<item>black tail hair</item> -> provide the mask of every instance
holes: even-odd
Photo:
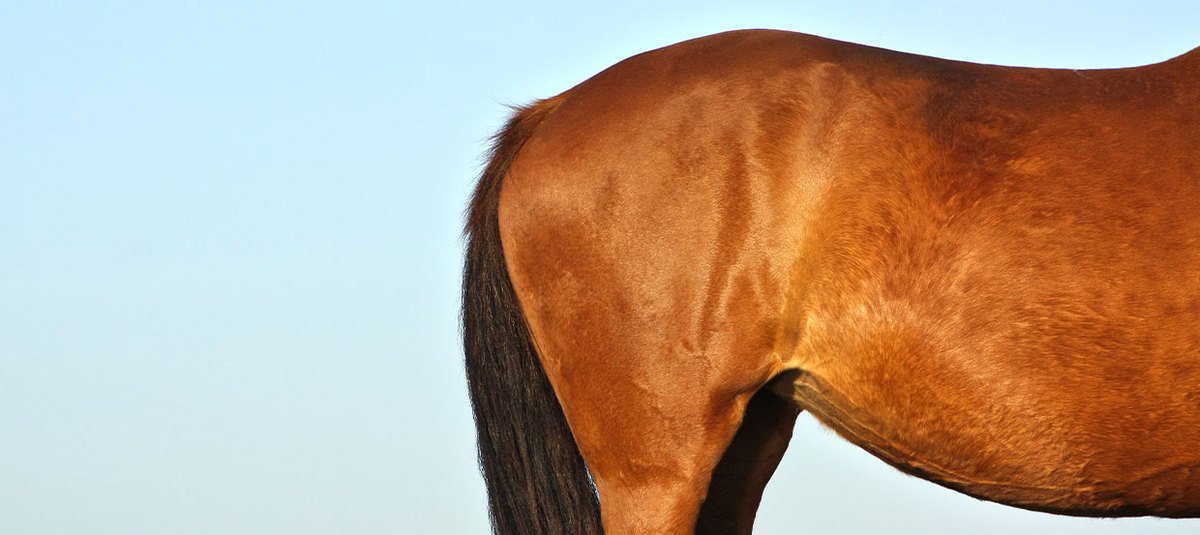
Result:
[[[516,111],[503,130],[494,137],[490,160],[477,185],[469,209],[466,230],[467,244],[463,290],[462,314],[466,372],[477,431],[479,462],[487,485],[493,533],[505,535],[602,534],[598,500],[585,465],[542,366],[510,280],[500,240],[498,209],[499,190],[512,160],[540,122],[558,107],[558,99],[547,99]]]

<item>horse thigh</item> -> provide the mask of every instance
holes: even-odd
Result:
[[[602,361],[625,360],[598,353],[572,355],[566,360],[546,367],[561,401],[574,436],[594,478],[599,493],[604,527],[609,535],[641,533],[693,533],[714,470],[737,431],[751,392],[723,391],[704,382],[705,368],[666,366],[670,359],[651,359],[635,364],[604,366]]]
[[[791,257],[774,246],[783,239],[770,226],[752,224],[748,179],[740,174],[673,175],[673,169],[639,159],[601,158],[598,162],[616,167],[576,174],[577,161],[560,161],[534,137],[514,163],[499,206],[501,236],[511,277],[545,370],[600,494],[602,516],[607,533],[692,533],[714,468],[736,433],[750,397],[783,367],[775,347]],[[597,154],[624,154],[613,147],[597,146]]]
[[[599,491],[603,523],[609,535],[628,533],[692,533],[715,466],[736,434],[750,397],[774,374],[778,366],[765,343],[749,343],[747,332],[763,332],[762,326],[736,317],[724,317],[719,330],[696,329],[683,307],[655,322],[620,306],[638,297],[613,291],[591,294],[585,299],[557,294],[562,285],[545,285],[526,294],[528,317],[543,365],[561,403],[571,430]],[[687,300],[653,302],[649,297],[640,300],[646,310],[670,310],[673,303],[687,304]]]
[[[774,303],[763,303],[728,270],[689,263],[685,257],[701,257],[688,251],[671,255],[633,254],[621,257],[586,254],[595,243],[575,243],[570,235],[554,235],[550,240],[533,230],[506,243],[514,283],[544,368],[563,407],[563,412],[599,491],[603,523],[609,535],[628,533],[692,533],[715,466],[736,434],[750,397],[783,367],[774,350],[775,324],[768,313]],[[709,274],[732,279],[728,284],[711,284]],[[685,266],[668,270],[672,262]]]

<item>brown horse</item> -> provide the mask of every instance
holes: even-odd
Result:
[[[632,57],[560,95],[519,110],[499,135],[470,207],[463,312],[467,369],[493,523],[498,533],[749,533],[764,486],[786,448],[796,416],[804,409],[844,437],[901,470],[976,497],[1033,510],[1084,516],[1200,516],[1200,49],[1167,62],[1138,68],[1078,71],[1000,67],[941,60],[779,31],[738,31],[695,40]]]

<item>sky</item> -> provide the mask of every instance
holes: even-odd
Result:
[[[485,497],[474,459],[474,438],[461,363],[457,310],[461,261],[461,213],[489,135],[503,123],[507,105],[555,95],[629,55],[701,35],[737,28],[777,28],[959,60],[1027,66],[1089,68],[1130,66],[1166,60],[1200,45],[1200,4],[1194,2],[1010,1],[989,8],[966,2],[729,1],[553,3],[549,2],[71,2],[7,0],[0,4],[0,534],[393,534],[486,532]],[[978,501],[900,473],[804,418],[759,511],[758,533],[1055,533],[1196,533],[1200,521],[1074,519],[1030,512]]]

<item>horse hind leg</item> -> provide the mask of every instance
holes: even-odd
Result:
[[[775,370],[769,358],[754,359],[722,349],[711,349],[709,361],[722,363],[724,372],[693,363],[688,357],[672,353],[671,337],[646,326],[638,329],[626,318],[596,316],[597,307],[576,307],[565,312],[590,316],[586,337],[568,321],[549,326],[537,320],[543,316],[535,311],[531,323],[538,334],[540,357],[598,491],[603,526],[606,534],[687,534],[714,531],[697,524],[716,472],[717,493],[708,501],[713,513],[742,515],[732,524],[722,518],[720,525],[747,524],[752,518],[754,504],[789,432],[795,409],[779,408],[776,398],[751,397]],[[737,471],[757,466],[753,475],[741,476]],[[754,497],[734,499],[740,488]],[[722,466],[723,455],[733,452]],[[783,434],[766,430],[784,428]]]
[[[749,534],[763,489],[784,453],[799,410],[788,400],[765,388],[728,396],[716,395],[713,388],[695,392],[676,381],[677,388],[632,389],[612,396],[623,382],[619,376],[609,376],[594,368],[588,370],[587,380],[576,380],[551,366],[551,381],[556,384],[578,444],[597,485],[605,534],[611,535],[653,533],[658,534]]]
[[[598,381],[565,385],[559,377],[564,408],[575,432],[576,439],[597,485],[605,534],[636,534],[747,533],[724,528],[752,520],[754,504],[771,469],[746,476],[736,473],[755,464],[751,457],[771,456],[774,448],[759,444],[769,420],[780,418],[768,405],[777,401],[765,398],[748,402],[731,398],[713,406],[701,395],[675,396],[671,389],[655,389],[651,398],[628,394],[620,396],[621,401],[591,402],[588,385],[612,389],[613,381]],[[701,508],[711,509],[710,515],[738,514],[738,520],[702,517]],[[750,420],[743,425],[742,439],[737,438],[743,407],[749,407]],[[718,496],[710,493],[710,481],[718,481]],[[755,498],[734,498],[745,490]],[[732,442],[734,454],[722,460]]]
[[[706,497],[698,517],[696,534],[748,534],[752,532],[753,523],[765,486],[780,462],[791,438],[795,422],[801,411],[793,402],[779,395],[769,387],[764,387],[753,396],[747,405],[740,427],[713,472]]]

